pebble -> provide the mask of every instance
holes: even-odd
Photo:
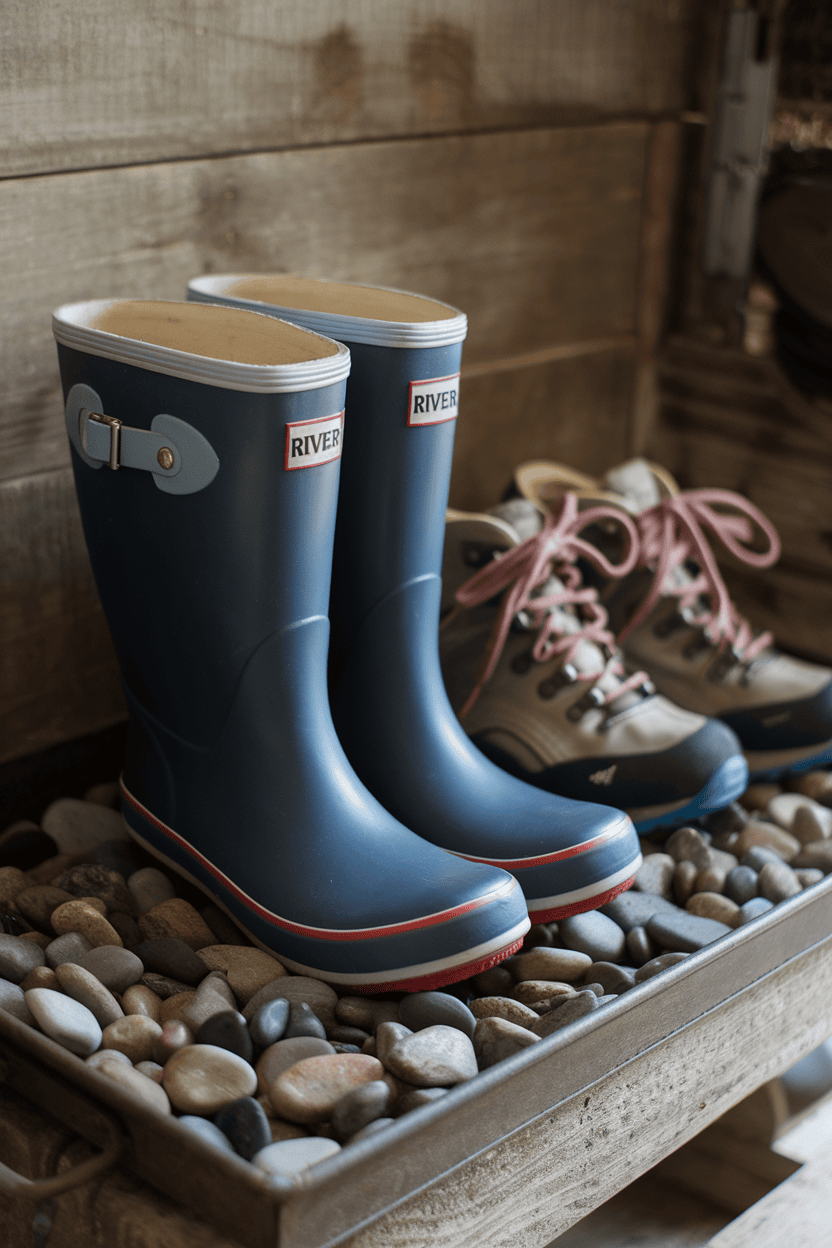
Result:
[[[404,1023],[386,1022],[379,1025],[374,1038],[377,1050],[375,1054],[386,1068],[389,1053],[400,1041],[414,1034]]]
[[[120,809],[120,787],[117,781],[110,781],[93,784],[83,795],[83,801],[102,805],[115,809]]]
[[[154,1051],[154,1060],[164,1066],[170,1056],[175,1052],[194,1043],[194,1034],[187,1024],[178,1019],[172,1019],[161,1024],[161,1033],[157,1039]]]
[[[394,1123],[395,1119],[391,1117],[383,1117],[373,1121],[349,1138],[345,1143],[353,1144],[360,1141]]]
[[[214,1123],[227,1138],[236,1152],[246,1160],[251,1160],[255,1154],[272,1143],[272,1135],[269,1120],[261,1105],[251,1096],[246,1096],[230,1102],[222,1107],[215,1116]]]
[[[269,1085],[285,1071],[300,1061],[313,1056],[334,1055],[335,1051],[331,1044],[326,1041],[313,1037],[299,1037],[289,1040],[280,1040],[264,1051],[256,1061],[255,1069],[258,1081],[258,1089],[261,1094],[267,1094]]]
[[[790,833],[802,844],[810,844],[830,837],[830,824],[832,824],[832,810],[825,807],[813,807],[806,805],[798,808],[795,814],[789,829]],[[823,812],[823,818],[818,818],[817,809]]]
[[[289,1017],[283,1036],[288,1039],[306,1036],[327,1039],[327,1029],[308,1004],[302,1001],[289,1002]]]
[[[119,873],[101,865],[85,863],[71,868],[54,881],[54,886],[64,890],[76,898],[96,897],[103,901],[107,911],[113,910],[131,914],[135,914],[135,905],[124,879]]]
[[[528,1028],[521,1026],[499,1017],[481,1018],[477,1023],[473,1039],[474,1049],[479,1069],[486,1069],[491,1067],[538,1042],[541,1037]]]
[[[24,989],[16,984],[0,978],[0,1010],[12,1015],[21,1021],[30,1025],[34,1022],[34,1017],[26,1003]]]
[[[375,1121],[386,1116],[394,1100],[394,1094],[389,1084],[382,1080],[373,1080],[347,1092],[336,1102],[331,1111],[330,1120],[333,1133],[336,1139],[342,1142],[351,1137]]]
[[[0,866],[0,905],[4,905],[26,890],[27,882],[23,872],[18,866]]]
[[[399,1021],[399,1003],[393,999],[370,997],[347,996],[339,999],[335,1006],[335,1017],[340,1023],[366,1030],[371,1032],[384,1021]],[[513,984],[513,980],[508,972],[509,989]]]
[[[161,1004],[159,1021],[163,1025],[169,1021],[174,1020],[183,1021],[188,1019],[188,1025],[193,1027],[194,1031],[198,1029],[199,1023],[191,1021],[188,1012],[196,996],[196,991],[188,990],[167,998]]]
[[[32,969],[20,984],[20,988],[25,992],[32,988],[47,988],[62,991],[54,969],[44,966],[40,966]]]
[[[456,1028],[443,1025],[434,1025],[404,1038],[392,1047],[386,1056],[385,1065],[393,1075],[414,1086],[451,1086],[468,1080],[477,1074],[476,1056],[471,1040]]]
[[[143,936],[147,940],[164,937],[182,940],[195,951],[215,944],[215,937],[196,909],[187,901],[178,897],[173,897],[158,904],[138,918],[138,925]]]
[[[284,1140],[269,1145],[254,1156],[251,1160],[256,1167],[270,1174],[288,1178],[294,1178],[310,1167],[339,1152],[341,1146],[334,1140],[323,1137],[312,1137]]]
[[[175,1108],[183,1112],[207,1116],[213,1115],[225,1105],[241,1097],[254,1095],[257,1088],[257,1078],[252,1067],[237,1055],[211,1045],[194,1044],[178,1050],[169,1058],[164,1067],[163,1086]]]
[[[33,969],[44,965],[46,961],[46,952],[35,943],[22,941],[18,937],[0,934],[0,977],[18,985]]]
[[[222,972],[211,972],[200,983],[187,1006],[182,1017],[196,1032],[211,1016],[229,1011],[236,1011],[237,1005],[236,998]]]
[[[252,1018],[249,1025],[249,1033],[254,1044],[261,1048],[266,1048],[275,1043],[283,1037],[289,1018],[289,1002],[284,998],[276,998],[259,1008]]]
[[[800,852],[792,859],[790,864],[793,869],[812,868],[820,869],[825,875],[832,871],[832,841],[815,842],[806,846],[802,846]]]
[[[832,773],[821,771],[799,773],[790,778],[792,787],[797,791],[825,805],[829,805],[832,800]]]
[[[30,886],[50,885],[53,879],[57,877],[64,871],[77,864],[83,855],[62,853],[40,863],[36,866],[25,871],[27,882]]]
[[[101,1027],[105,1028],[124,1016],[124,1012],[112,993],[93,975],[78,964],[72,963],[65,963],[58,966],[53,973],[62,991],[88,1008],[92,1013]]]
[[[371,1038],[371,1034],[362,1029],[343,1025],[339,1025],[330,1031],[327,1038],[337,1047],[337,1051],[350,1051],[354,1048],[361,1052],[361,1047],[365,1041]]]
[[[603,906],[599,912],[612,919],[625,933],[635,926],[646,927],[650,918],[657,914],[677,914],[677,906],[658,895],[634,892],[631,888]]]
[[[576,988],[571,984],[547,980],[528,980],[517,984],[513,991],[513,999],[534,1009],[547,1008],[550,1002],[557,998],[573,995]],[[589,961],[586,970],[593,964]]]
[[[196,1033],[195,1039],[197,1044],[212,1044],[235,1054],[251,1064],[253,1057],[253,1044],[245,1021],[239,1012],[230,1010],[214,1014],[201,1025]]]
[[[141,982],[163,1001],[171,997],[190,990],[190,986],[180,981],[152,972],[145,972],[140,976]]]
[[[713,861],[708,843],[699,831],[691,827],[682,827],[673,832],[665,843],[664,852],[669,855],[677,862],[684,860],[691,862],[698,870],[702,870],[711,865]]]
[[[103,946],[122,946],[121,938],[104,916],[91,903],[79,899],[66,902],[53,911],[50,920],[53,929],[58,936],[75,932],[79,933],[85,937],[93,948]]]
[[[118,911],[108,911],[107,918],[121,939],[123,946],[133,949],[142,942],[141,933],[134,919],[126,913]]]
[[[782,860],[790,860],[801,848],[799,841],[783,828],[773,823],[751,820],[739,835],[736,844],[737,856],[741,858],[746,852],[754,847],[763,847],[774,851]]]
[[[671,855],[659,852],[651,854],[645,858],[637,873],[632,887],[638,891],[657,894],[671,901],[673,880],[677,864],[675,860]]]
[[[517,981],[548,980],[564,983],[576,982],[580,980],[593,959],[584,952],[571,949],[562,949],[539,947],[528,952],[517,955],[512,961],[512,972]]]
[[[795,871],[795,874],[803,889],[810,887],[819,882],[824,878],[824,873],[820,870],[816,868],[802,868]]]
[[[720,893],[705,891],[694,894],[689,900],[686,907],[687,912],[708,919],[714,920],[728,927],[732,926],[739,909],[738,904]]]
[[[136,1014],[122,1017],[104,1028],[101,1046],[106,1049],[115,1049],[127,1055],[133,1063],[150,1060],[155,1060],[157,1043],[162,1034],[162,1028],[160,1024],[145,1016]]]
[[[161,1083],[163,1075],[163,1065],[156,1061],[145,1060],[140,1062],[136,1063],[134,1069],[155,1081],[154,1082]],[[108,1050],[112,1053],[117,1052],[117,1050]]]
[[[695,880],[693,894],[702,894],[706,893],[721,894],[723,890],[728,871],[724,866],[714,865],[698,873]],[[732,865],[736,865],[735,859]]]
[[[89,940],[82,933],[73,931],[58,937],[51,941],[44,951],[46,964],[54,969],[59,965],[66,962],[73,962],[81,964],[93,948]]]
[[[781,793],[771,799],[766,808],[766,816],[785,829],[790,830],[798,810],[803,808],[811,811],[824,831],[823,836],[828,838],[832,830],[832,811],[800,793]]]
[[[224,1152],[236,1155],[235,1150],[230,1141],[218,1127],[209,1119],[189,1114],[184,1114],[177,1119],[179,1124],[208,1144]]]
[[[704,821],[708,831],[714,838],[729,836],[733,833],[740,831],[747,821],[748,816],[743,806],[735,801],[728,806],[720,809],[705,816]]]
[[[512,990],[514,978],[508,968],[503,964],[492,968],[479,974],[473,978],[472,984],[477,994],[492,996],[504,995]]]
[[[262,989],[280,977],[287,976],[286,970],[276,958],[254,946],[229,946],[212,943],[208,946],[200,948],[198,957],[209,970],[219,970],[224,972],[239,1004],[244,1006]]]
[[[618,994],[628,991],[634,985],[636,968],[602,961],[594,963],[587,971],[585,988],[591,983],[600,985],[604,992]]]
[[[594,992],[588,989],[583,989],[567,999],[555,1009],[542,1015],[530,1029],[535,1034],[543,1039],[598,1008],[599,999]]]
[[[46,931],[50,930],[50,919],[53,911],[66,902],[72,900],[72,894],[63,889],[47,884],[27,887],[19,893],[15,903],[18,910],[29,922]]]
[[[757,872],[748,865],[738,865],[730,871],[726,877],[724,889],[725,895],[739,906],[757,895],[758,887],[758,879]]]
[[[427,991],[408,995],[403,998],[399,1006],[400,1020],[414,1032],[435,1025],[445,1025],[457,1028],[472,1039],[478,1021],[469,1008],[457,998],[447,993]]]
[[[632,964],[639,967],[654,957],[658,952],[657,948],[643,927],[637,925],[626,934],[627,957]]]
[[[138,869],[145,865],[148,855],[133,841],[111,840],[102,842],[93,848],[86,856],[90,861],[116,871],[126,881]]]
[[[554,943],[554,937],[550,926],[540,923],[532,925],[526,935],[523,942],[523,951],[533,948],[541,946],[551,947]]]
[[[590,957],[593,962],[619,962],[623,959],[626,949],[625,935],[617,924],[611,919],[597,911],[589,911],[561,920],[559,924],[559,935],[564,944],[569,948],[583,953]]]
[[[244,932],[216,905],[210,904],[201,908],[199,912],[218,943],[232,945],[245,945],[251,943]]]
[[[782,857],[771,850],[760,846],[756,846],[745,852],[742,857],[740,865],[751,867],[757,874],[766,862],[778,863],[783,861]]]
[[[688,953],[678,952],[670,952],[658,956],[642,967],[635,974],[635,983],[642,983],[660,973],[664,970],[683,961],[688,957]]]
[[[760,811],[765,810],[771,800],[782,792],[780,785],[775,783],[764,782],[750,785],[739,799],[741,805],[748,811]]]
[[[734,927],[737,928],[742,926],[763,914],[773,908],[773,904],[768,899],[761,897],[757,897],[748,901],[741,906],[737,917],[734,923]]]
[[[94,1068],[98,1068],[105,1062],[117,1063],[120,1062],[130,1067],[133,1067],[129,1057],[117,1050],[106,1050],[100,1049],[85,1059],[85,1064]]]
[[[395,1117],[400,1117],[419,1108],[433,1103],[447,1095],[449,1089],[437,1087],[430,1087],[426,1088],[415,1088],[405,1093],[395,1104],[393,1111]]]
[[[346,1093],[365,1083],[381,1079],[384,1074],[384,1066],[375,1058],[361,1054],[333,1054],[302,1059],[278,1076],[269,1086],[268,1095],[277,1115],[300,1125],[309,1125],[328,1121],[335,1105]],[[445,1028],[463,1041],[470,1046],[470,1041],[454,1030]]]
[[[206,976],[206,965],[192,948],[182,940],[170,937],[162,937],[143,941],[135,947],[134,953],[141,961],[146,971],[156,973],[174,980],[180,985],[193,987],[199,984]]]
[[[13,902],[0,907],[0,933],[15,936],[34,933],[32,926],[24,918],[11,908]],[[35,943],[39,943],[36,939]]]
[[[684,907],[690,897],[694,893],[699,872],[694,864],[683,860],[677,864],[674,874],[672,891],[674,900],[678,906]]]
[[[144,968],[142,963],[135,953],[116,945],[98,947],[94,949],[89,948],[77,959],[80,965],[91,973],[113,993],[122,994],[131,986],[138,983],[142,976]],[[47,950],[47,962],[50,957]]]
[[[125,884],[130,893],[137,913],[144,914],[158,905],[175,897],[176,891],[172,882],[162,871],[154,867],[144,867],[130,874]]]
[[[41,827],[57,844],[59,851],[71,853],[84,852],[105,841],[129,839],[129,834],[120,813],[101,805],[72,798],[60,798],[52,803],[46,810],[41,820]]]
[[[522,1027],[527,1027],[539,1017],[534,1010],[519,1001],[504,997],[492,996],[475,999],[471,1002],[470,1009],[476,1021],[491,1017],[501,1018]]]
[[[785,863],[776,864],[768,863],[762,867],[758,877],[759,895],[776,904],[802,892],[802,887],[794,871]]]
[[[87,1057],[101,1046],[102,1030],[91,1011],[70,997],[50,989],[38,988],[25,992],[25,1001],[43,1032],[59,1044],[80,1056]]]
[[[677,911],[674,915],[655,915],[647,924],[647,932],[663,950],[689,953],[705,947],[730,932],[731,928],[722,922],[681,911]]]
[[[43,933],[32,931],[23,931],[21,932],[12,932],[7,934],[17,934],[21,940],[34,944],[44,950],[51,944],[51,938]]]
[[[166,1115],[171,1115],[171,1103],[166,1091],[157,1081],[127,1064],[115,1061],[111,1057],[109,1061],[102,1061],[97,1067],[101,1074],[128,1090],[145,1105],[156,1112]]]
[[[286,975],[278,978],[267,984],[251,997],[242,1009],[245,1019],[249,1022],[257,1010],[264,1003],[277,997],[282,997],[292,1003],[297,1001],[306,1002],[328,1031],[336,1025],[335,1009],[338,999],[336,991],[329,985],[319,980],[301,976],[291,976]]]

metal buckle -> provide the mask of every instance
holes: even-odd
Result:
[[[87,419],[109,426],[111,435],[110,440],[110,446],[109,467],[116,472],[120,466],[119,460],[122,422],[118,419],[101,413],[90,412]]]

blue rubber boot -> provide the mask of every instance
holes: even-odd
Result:
[[[122,781],[125,818],[135,838],[198,885],[291,970],[367,991],[434,987],[475,974],[516,950],[529,924],[521,889],[509,873],[447,854],[398,823],[360,783],[343,753],[332,724],[327,694],[328,600],[349,352],[340,345],[268,317],[217,307],[121,300],[70,305],[54,315],[78,496],[90,556],[121,666],[130,714],[128,752]]]
[[[595,908],[630,885],[641,861],[637,837],[628,817],[614,808],[556,797],[515,778],[489,760],[467,739],[448,702],[439,667],[438,632],[444,528],[458,400],[458,380],[466,317],[449,306],[401,292],[288,277],[231,277],[200,278],[190,283],[189,298],[263,309],[348,344],[352,357],[332,596],[336,727],[351,763],[386,808],[425,837],[460,857],[509,869],[522,884],[532,921],[541,922]]]

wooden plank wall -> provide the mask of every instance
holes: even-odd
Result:
[[[590,472],[628,451],[649,427],[639,395],[661,320],[679,126],[702,106],[696,78],[722,0],[170,0],[55,0],[47,6],[7,0],[0,18],[0,377],[0,763],[117,721],[124,714],[115,665],[81,540],[63,431],[50,311],[63,302],[110,295],[182,298],[188,277],[200,272],[271,269],[393,285],[447,300],[468,312],[470,325],[453,491],[456,506],[486,507],[500,494],[515,463],[532,455],[559,456]]]

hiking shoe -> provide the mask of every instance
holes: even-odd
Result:
[[[713,537],[742,562],[763,569],[775,563],[781,549],[775,528],[757,508],[739,495],[723,489],[682,490],[667,471],[643,459],[633,459],[609,471],[600,483],[559,465],[537,462],[520,466],[514,481],[520,493],[547,508],[566,490],[575,490],[583,508],[616,501],[636,521],[641,539],[637,568],[621,582],[608,577],[596,583],[627,661],[645,668],[660,692],[691,711],[718,718],[737,733],[753,779],[809,769],[832,761],[832,669],[783,654],[773,645],[771,633],[755,631],[733,606],[710,547]],[[591,537],[604,549],[610,540],[597,525]],[[763,536],[765,550],[752,548],[756,533]]]
[[[747,784],[747,769],[736,736],[724,724],[680,708],[658,694],[645,670],[626,670],[596,590],[584,582],[577,556],[614,581],[632,571],[640,549],[635,523],[620,507],[598,506],[579,514],[575,495],[565,494],[548,516],[526,499],[511,500],[485,513],[447,512],[443,572],[443,615],[439,633],[442,669],[450,700],[470,738],[490,759],[523,780],[557,794],[585,801],[603,801],[627,811],[639,831],[681,823],[726,805],[740,795]],[[599,524],[615,530],[623,552],[613,563],[580,533]]]

